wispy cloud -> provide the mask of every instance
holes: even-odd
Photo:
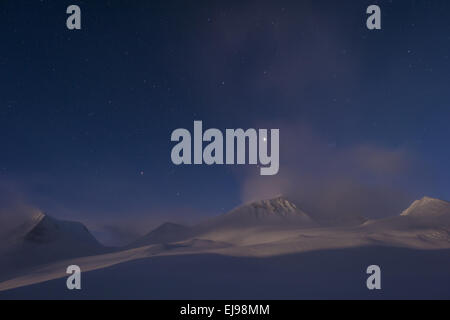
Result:
[[[242,201],[249,201],[281,194],[288,196],[300,204],[311,213],[323,218],[332,218],[338,216],[362,215],[368,217],[380,217],[399,213],[414,198],[407,186],[412,179],[420,179],[420,176],[410,174],[417,171],[418,157],[414,152],[403,147],[393,148],[364,143],[344,146],[320,136],[309,127],[301,124],[286,124],[281,126],[282,145],[280,151],[281,164],[279,174],[274,177],[261,177],[246,171],[241,186]]]

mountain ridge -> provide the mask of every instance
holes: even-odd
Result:
[[[358,226],[326,226],[309,223],[309,216],[293,203],[282,197],[247,203],[209,221],[191,227],[169,222],[159,226],[137,241],[132,245],[118,248],[112,252],[101,251],[106,249],[93,246],[87,229],[82,223],[63,222],[45,215],[36,217],[37,225],[26,236],[20,250],[6,256],[0,256],[13,264],[8,266],[0,265],[0,289],[1,282],[30,269],[41,267],[45,274],[47,265],[54,263],[56,274],[63,274],[63,267],[72,264],[86,263],[86,268],[103,268],[107,266],[143,258],[152,258],[156,256],[193,254],[212,254],[245,257],[263,257],[287,255],[301,252],[371,246],[402,247],[425,250],[450,249],[450,241],[450,203],[437,199],[426,197],[413,202],[403,215],[370,221]],[[41,278],[39,274],[31,274],[31,282]],[[292,217],[299,218],[298,223],[292,223]],[[431,214],[426,214],[428,210],[432,210]]]
[[[416,216],[433,215],[437,215],[450,214],[450,202],[443,200],[426,196],[425,195],[422,199],[416,200],[406,209],[401,213],[401,216]]]
[[[95,255],[105,253],[112,250],[99,243],[95,237],[90,232],[85,225],[79,222],[59,220],[41,212],[37,215],[32,216],[29,221],[25,222],[26,228],[20,227],[21,234],[16,236],[12,239],[7,247],[3,248],[0,257],[0,273],[10,272],[22,268],[27,268],[69,258]],[[22,233],[25,230],[29,231]]]
[[[245,224],[243,220],[247,223],[263,224],[268,223],[301,223],[310,225],[314,223],[312,218],[295,204],[282,196],[276,196],[278,197],[250,202],[239,206],[226,213],[211,219],[209,223],[213,220],[213,224],[222,223],[228,223],[235,222],[231,220],[241,220],[236,222],[236,224],[241,225]]]

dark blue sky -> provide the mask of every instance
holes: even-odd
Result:
[[[348,207],[347,199],[357,197],[363,204],[354,208],[374,207],[367,197],[386,204],[386,212],[399,208],[414,198],[425,194],[446,199],[450,198],[449,150],[450,128],[450,19],[450,3],[444,0],[362,1],[117,1],[5,0],[0,3],[1,39],[0,66],[0,176],[2,187],[56,216],[88,220],[104,220],[123,217],[171,219],[180,215],[207,215],[226,211],[248,199],[283,192],[295,194],[302,201],[339,203],[335,190],[348,190],[341,205]],[[175,167],[170,160],[170,133],[179,126],[192,130],[193,120],[202,120],[205,127],[228,128],[280,128],[281,150],[280,175],[262,179],[255,168],[217,167]],[[366,9],[369,4],[380,4],[382,11],[382,31],[370,31],[365,27]],[[69,4],[78,4],[82,11],[82,31],[70,31],[65,28],[66,9]],[[401,201],[390,206],[397,192]],[[313,195],[301,190],[314,189]],[[383,191],[393,190],[388,198]]]

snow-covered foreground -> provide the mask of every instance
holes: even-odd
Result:
[[[385,231],[381,233],[369,232],[364,232],[358,228],[350,231],[342,228],[338,229],[305,229],[301,230],[286,228],[282,230],[267,227],[246,230],[247,234],[244,238],[241,230],[235,232],[231,231],[213,232],[205,234],[203,239],[198,238],[166,244],[155,244],[112,253],[65,260],[39,267],[32,268],[24,272],[24,275],[0,283],[0,291],[21,287],[67,276],[65,272],[68,265],[78,264],[84,272],[107,268],[115,265],[137,260],[147,259],[150,266],[152,258],[160,258],[166,256],[175,256],[185,260],[194,259],[199,255],[208,255],[215,254],[236,259],[241,258],[267,258],[325,250],[342,250],[350,248],[369,248],[373,245],[415,249],[450,249],[450,242],[432,230],[419,233],[405,232],[398,232],[394,233]],[[318,265],[319,270],[324,266]],[[450,259],[448,265],[450,271]]]
[[[158,256],[151,258],[130,261],[103,269],[84,273],[82,277],[82,290],[67,291],[64,278],[6,291],[0,292],[0,299],[343,299],[347,298],[360,299],[450,299],[450,250],[415,250],[400,248],[372,247],[359,247],[346,249],[324,250],[262,258],[248,257],[235,257],[212,254]],[[369,291],[366,287],[366,267],[374,262],[382,267],[382,291]]]

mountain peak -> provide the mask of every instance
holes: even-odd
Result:
[[[282,196],[278,196],[271,199],[261,200],[245,204],[236,208],[228,213],[218,218],[218,222],[226,222],[238,225],[255,225],[268,223],[269,224],[280,222],[297,222],[311,224],[312,220],[308,215],[291,202]]]
[[[266,209],[271,213],[275,215],[284,215],[284,216],[292,214],[298,214],[303,213],[295,204],[291,202],[287,199],[282,196],[278,196],[272,199],[260,200],[246,204],[236,209],[241,209],[246,207],[250,207],[256,209]]]
[[[136,247],[153,244],[165,243],[183,240],[188,236],[189,236],[191,231],[189,227],[179,224],[169,222],[165,222],[144,236],[133,242],[127,247]]]
[[[445,201],[440,199],[434,198],[427,196],[425,196],[420,199],[416,201],[425,202],[429,202],[427,203],[434,202],[447,202]]]
[[[401,213],[401,216],[438,216],[443,215],[450,214],[450,203],[446,201],[426,196],[419,200],[415,200],[410,207],[405,210]]]
[[[41,212],[33,217],[34,226],[26,235],[24,239],[29,243],[39,244],[52,243],[60,243],[69,242],[74,244],[77,243],[85,245],[99,246],[100,245],[97,241],[91,234],[84,224],[78,222],[59,220]]]
[[[156,233],[158,232],[162,233],[169,232],[177,232],[186,229],[187,227],[183,225],[175,223],[169,222],[165,222],[152,231],[152,233]]]

